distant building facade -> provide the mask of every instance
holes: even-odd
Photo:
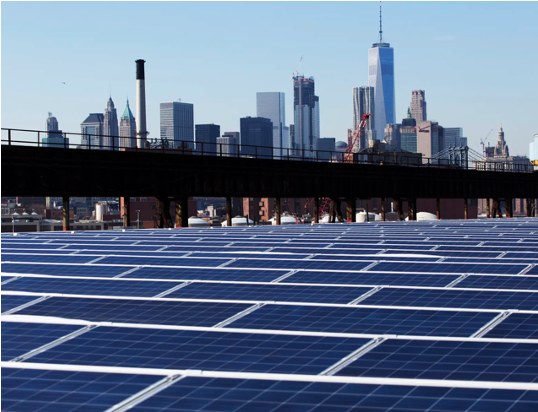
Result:
[[[118,150],[119,146],[119,132],[117,112],[111,97],[109,97],[106,108],[104,112],[103,121],[103,137],[102,141],[103,149],[108,150]]]
[[[353,87],[353,131],[356,130],[360,123],[363,115],[368,114],[370,115],[367,121],[363,131],[359,137],[358,147],[354,148],[354,151],[358,151],[363,149],[369,147],[376,138],[376,134],[374,130],[375,108],[375,96],[374,87]]]
[[[409,107],[412,119],[413,117],[418,122],[423,122],[427,120],[427,113],[425,95],[425,90],[413,90],[411,100],[410,107]]]
[[[102,140],[104,124],[104,115],[101,113],[91,113],[81,124],[81,147],[85,149],[102,149]]]
[[[402,120],[402,123],[400,127],[400,146],[401,150],[414,153],[417,153],[417,127],[416,120],[413,118],[409,117]]]
[[[136,138],[136,121],[133,115],[129,106],[129,101],[127,100],[125,109],[120,119],[120,123],[119,130],[120,139],[119,143],[120,149],[133,149],[137,147]]]
[[[196,124],[195,127],[195,134],[196,152],[200,153],[209,154],[217,154],[217,139],[220,135],[220,126],[213,124]]]
[[[193,104],[181,102],[168,102],[160,104],[160,135],[161,141],[168,141],[168,147],[174,149],[183,148],[194,149],[194,125]]]
[[[241,142],[240,151],[242,156],[251,156],[259,158],[266,158],[271,159],[273,156],[273,125],[270,119],[259,117],[246,117],[240,119],[240,130]]]
[[[290,147],[294,151],[296,155],[308,158],[312,158],[320,135],[319,97],[315,95],[315,83],[313,77],[307,78],[301,75],[293,76],[294,86],[294,132]]]
[[[394,52],[389,43],[384,43],[381,37],[379,42],[373,44],[369,50],[368,67],[369,65],[368,85],[374,88],[375,97],[374,98],[375,104],[374,129],[377,134],[377,140],[382,140],[382,135],[386,124],[395,123],[395,92],[394,69]]]
[[[270,119],[273,124],[273,150],[275,159],[285,156],[290,143],[290,138],[289,127],[286,126],[285,121],[285,94],[281,92],[258,92],[256,96],[257,102],[257,116]]]
[[[44,147],[69,147],[69,138],[64,138],[63,133],[59,128],[58,122],[56,117],[54,117],[49,111],[47,121],[47,137],[43,138],[42,143]]]
[[[224,156],[235,157],[239,156],[240,132],[225,132],[221,137],[217,138],[217,149],[220,155]]]

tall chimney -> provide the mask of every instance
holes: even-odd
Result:
[[[137,148],[146,148],[147,137],[148,133],[146,129],[146,112],[145,89],[145,81],[144,66],[145,60],[141,59],[135,60],[136,66],[136,128]]]

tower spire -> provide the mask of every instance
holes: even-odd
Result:
[[[379,11],[379,29],[380,43],[382,43],[382,9],[381,2],[380,0]]]

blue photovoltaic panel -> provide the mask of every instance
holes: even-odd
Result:
[[[360,303],[366,305],[418,306],[427,307],[469,308],[482,309],[509,309],[532,310],[538,309],[538,300],[535,293],[531,292],[489,291],[473,291],[453,289],[413,289],[383,288]]]
[[[419,286],[437,286],[442,287],[447,285],[457,279],[460,275],[451,275],[401,274],[362,272],[358,272],[298,271],[298,272],[282,280],[283,283],[311,283],[334,284],[382,285]]]
[[[2,263],[2,272],[7,273],[45,274],[60,276],[84,276],[107,277],[114,277],[132,268],[127,266],[122,267],[118,266],[67,265],[55,264],[22,263]]]
[[[48,293],[76,294],[95,295],[136,296],[153,297],[175,286],[180,283],[168,282],[157,282],[113,279],[109,280],[94,279],[50,278],[43,278],[23,277],[2,286],[2,290]]]
[[[458,283],[453,287],[462,288],[473,288],[496,289],[529,289],[538,290],[538,277],[526,276],[520,275],[508,276],[470,275]]]
[[[137,300],[82,298],[70,298],[54,297],[17,312],[17,314],[66,317],[91,321],[101,321],[179,325],[212,326],[251,306],[246,304],[199,302],[183,302],[148,300]]]
[[[118,264],[141,265],[152,265],[175,266],[198,266],[215,267],[227,262],[231,259],[226,258],[220,259],[187,258],[175,257],[176,258],[166,257],[148,257],[126,256],[108,256],[98,262],[101,264]]]
[[[136,407],[136,411],[161,411],[165,410],[246,412],[259,411],[328,411],[341,412],[353,410],[359,411],[451,411],[455,412],[472,411],[538,411],[538,391],[429,387],[332,383],[210,378],[186,377],[144,401]]]
[[[289,259],[239,259],[231,263],[226,267],[235,267],[254,268],[258,267],[273,268],[300,269],[318,269],[341,270],[360,270],[369,265],[372,262],[334,261],[327,260],[323,261],[310,259],[299,260]]]
[[[84,326],[76,325],[46,324],[30,323],[8,322],[2,322],[2,331],[1,335],[2,347],[2,361],[9,361],[28,352],[62,337],[82,328]]]
[[[247,297],[251,300],[272,301],[309,302],[332,303],[340,303],[344,304],[352,301],[372,289],[369,288],[337,287],[329,286],[302,286],[279,284],[269,285],[235,284],[203,283],[193,283],[167,295],[168,298],[216,299],[243,300]]]
[[[67,263],[77,263],[79,264],[88,263],[101,256],[98,255],[88,256],[69,255],[43,254],[8,254],[2,253],[2,262],[22,262],[26,263],[35,262],[44,262]]]
[[[521,247],[517,244],[513,243],[511,244],[506,244],[503,246],[482,246],[478,247],[470,246],[446,245],[441,245],[435,250],[442,254],[445,251],[478,251],[476,250],[485,251],[495,251],[501,253],[509,251],[528,252],[536,252],[536,247],[529,246],[525,246],[525,243],[521,243]]]
[[[246,269],[244,270],[239,269],[213,268],[180,268],[142,267],[122,277],[123,278],[165,279],[196,280],[211,280],[234,281],[247,281],[270,282],[284,275],[288,271],[284,270]]]
[[[161,248],[158,246],[132,245],[115,245],[117,244],[106,245],[98,244],[98,245],[78,243],[76,244],[70,244],[67,246],[62,248],[61,250],[66,251],[79,251],[84,253],[89,254],[96,251],[102,251],[108,254],[112,254],[124,252],[132,252],[143,253],[156,252]]]
[[[41,254],[45,251],[50,252],[57,251],[61,251],[65,249],[60,249],[63,245],[52,244],[30,243],[23,243],[19,242],[15,243],[8,243],[2,238],[2,249],[13,252],[20,252],[24,250],[32,250],[34,251],[39,250]]]
[[[531,274],[538,275],[538,264],[536,264],[536,265],[526,272],[526,274],[531,275]]]
[[[362,256],[358,255],[354,256],[348,255],[344,256],[336,255],[329,255],[321,254],[313,257],[312,259],[337,260],[362,261],[366,261],[370,262],[377,261],[400,261],[423,262],[435,262],[440,258],[434,257],[426,257],[404,256],[403,255],[397,256],[386,256],[381,254],[374,256],[369,255],[367,256]]]
[[[278,373],[319,374],[366,343],[367,339],[325,337],[315,336],[295,336],[243,333],[209,332],[149,329],[99,327],[37,355],[31,358],[32,362],[81,364],[109,366],[182,369]]]
[[[363,376],[401,378],[482,381],[507,382],[538,382],[538,345],[521,343],[478,342],[409,340],[402,340],[390,339],[383,342],[337,373],[344,376]]]
[[[252,258],[275,259],[303,259],[311,255],[311,253],[295,253],[292,255],[288,254],[266,253],[267,252],[257,253],[249,251],[244,253],[235,251],[231,252],[227,251],[226,248],[221,248],[217,251],[213,252],[192,252],[188,257],[208,258],[206,257],[215,258],[224,258],[228,259],[243,258]]]
[[[113,373],[73,372],[7,368],[2,368],[2,411],[48,411],[52,412],[73,410],[88,411],[102,411],[107,409],[150,386],[163,377],[157,376],[117,374]]]
[[[227,326],[235,328],[250,328],[284,330],[338,332],[376,334],[420,335],[431,336],[470,336],[496,316],[496,313],[419,310],[408,310],[344,307],[327,307],[268,304],[245,316],[236,320]]]
[[[17,307],[32,301],[41,298],[38,296],[28,296],[6,295],[1,295],[1,309],[2,313],[3,313]]]
[[[538,314],[512,313],[484,336],[491,338],[509,338],[532,339],[538,339]]]
[[[376,271],[421,272],[448,273],[480,273],[503,274],[517,274],[528,265],[523,264],[510,264],[472,263],[419,263],[403,262],[399,263],[395,262],[380,262],[375,267]]]
[[[239,252],[241,251],[246,252],[246,251],[253,252],[262,252],[267,251],[268,247],[266,246],[252,246],[252,245],[243,247],[237,246],[234,242],[234,246],[225,246],[221,245],[215,246],[209,246],[204,242],[197,245],[191,243],[179,246],[168,246],[164,251],[171,252],[185,252],[198,251],[196,252],[205,251],[210,252],[214,251]]]

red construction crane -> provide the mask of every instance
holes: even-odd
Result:
[[[344,162],[348,163],[353,162],[353,149],[357,144],[360,138],[361,134],[365,127],[366,123],[370,116],[369,112],[362,115],[361,120],[359,124],[353,132],[350,138],[348,138],[348,146],[344,155]]]

